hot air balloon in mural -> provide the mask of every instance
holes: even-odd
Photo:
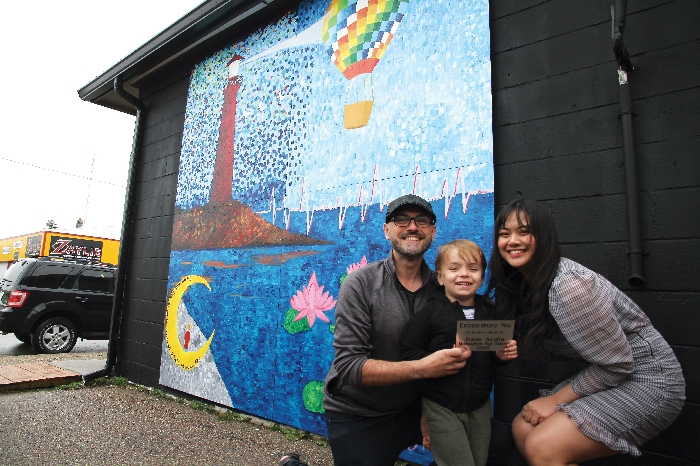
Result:
[[[384,54],[405,14],[407,0],[332,0],[323,19],[322,37],[332,61],[349,81],[360,75],[370,75],[370,88],[371,86],[371,74]],[[374,100],[373,89],[370,101],[365,94],[364,99],[345,106],[345,129],[361,128],[368,123]]]

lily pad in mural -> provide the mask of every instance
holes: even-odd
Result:
[[[320,413],[324,413],[323,404],[323,382],[319,381],[311,381],[303,388],[303,399],[305,408],[311,412]]]
[[[288,333],[294,334],[310,330],[310,327],[307,319],[295,320],[299,312],[292,308],[290,308],[286,311],[283,326]]]

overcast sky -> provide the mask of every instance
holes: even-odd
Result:
[[[42,0],[35,2],[7,2],[3,7],[3,26],[0,30],[3,71],[0,75],[2,114],[0,124],[0,238],[41,231],[49,219],[55,220],[59,229],[74,229],[78,218],[85,219],[85,227],[110,227],[119,233],[122,219],[127,175],[135,117],[80,100],[77,93],[79,89],[200,4],[202,0],[123,0],[116,2],[73,0],[62,2]]]

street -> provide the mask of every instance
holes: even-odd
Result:
[[[32,346],[21,342],[12,334],[8,334],[4,335],[0,334],[0,356],[36,355],[38,353]],[[108,340],[78,340],[72,351],[67,354],[80,353],[84,353],[107,352]]]

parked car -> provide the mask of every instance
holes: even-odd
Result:
[[[51,258],[25,258],[14,263],[4,274],[0,280],[0,333],[14,333],[19,340],[32,346],[40,353],[59,353],[71,351],[78,339],[108,339],[115,286],[116,267],[110,264],[98,264]]]

